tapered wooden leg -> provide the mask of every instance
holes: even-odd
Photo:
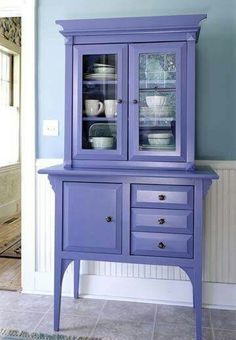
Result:
[[[194,284],[193,287],[193,307],[195,310],[195,293]]]
[[[59,331],[60,313],[61,297],[61,293],[62,275],[62,260],[60,259],[55,259],[54,281],[54,331]]]
[[[194,281],[194,294],[195,310],[196,330],[196,340],[201,340],[202,338],[202,274],[201,270],[197,269],[195,270]]]
[[[72,260],[63,259],[55,257],[54,280],[54,329],[55,331],[59,331],[60,317],[61,297],[61,292],[63,277],[66,270],[71,261]]]
[[[74,263],[74,298],[77,299],[79,298],[79,283],[80,267],[80,260],[75,260]]]

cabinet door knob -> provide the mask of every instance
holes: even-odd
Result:
[[[166,198],[167,197],[163,194],[159,194],[161,195],[158,195],[158,197],[160,201],[164,201]]]
[[[167,246],[162,242],[161,241],[158,245],[158,247],[161,249],[163,249]]]
[[[133,104],[137,104],[138,102],[137,98],[136,100],[135,98],[133,101]]]
[[[163,224],[165,223],[165,219],[163,218],[159,218],[158,220],[158,224],[162,225]]]
[[[123,103],[122,102],[122,99],[118,99],[117,102],[119,104]]]
[[[108,216],[105,218],[108,223],[111,222],[112,222],[112,217],[110,216]]]

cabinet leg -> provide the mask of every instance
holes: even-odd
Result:
[[[63,277],[66,270],[71,261],[71,260],[62,259],[60,258],[56,258],[55,260],[54,279],[54,331],[59,331],[60,316],[61,298],[61,292]]]
[[[80,267],[80,260],[75,260],[74,263],[74,298],[77,299],[79,298],[79,283]]]
[[[194,300],[195,310],[196,330],[196,340],[201,340],[202,338],[202,275],[201,271],[197,270],[196,269],[194,280]]]

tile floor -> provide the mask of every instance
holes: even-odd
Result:
[[[189,340],[194,339],[194,313],[192,308],[129,302],[109,301],[103,300],[63,298],[62,303],[61,326],[60,333],[68,335],[83,336],[91,336],[104,339],[131,340]],[[48,296],[32,295],[28,295],[15,292],[0,291],[0,328],[5,328],[48,333],[53,333],[52,328],[53,311],[52,306],[52,297]],[[215,310],[211,309],[203,309],[203,340],[236,340],[236,311]]]

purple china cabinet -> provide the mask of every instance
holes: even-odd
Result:
[[[54,329],[59,331],[61,288],[63,276],[70,262],[74,261],[74,297],[78,299],[80,260],[91,260],[178,266],[186,272],[193,286],[193,305],[196,317],[196,339],[201,340],[203,207],[204,198],[213,180],[218,178],[217,174],[209,168],[195,167],[194,162],[195,136],[195,46],[199,36],[200,23],[207,15],[185,15],[179,16],[127,18],[84,20],[60,20],[56,23],[62,26],[62,34],[65,38],[65,141],[64,164],[41,170],[40,173],[48,174],[56,196],[54,315]]]

